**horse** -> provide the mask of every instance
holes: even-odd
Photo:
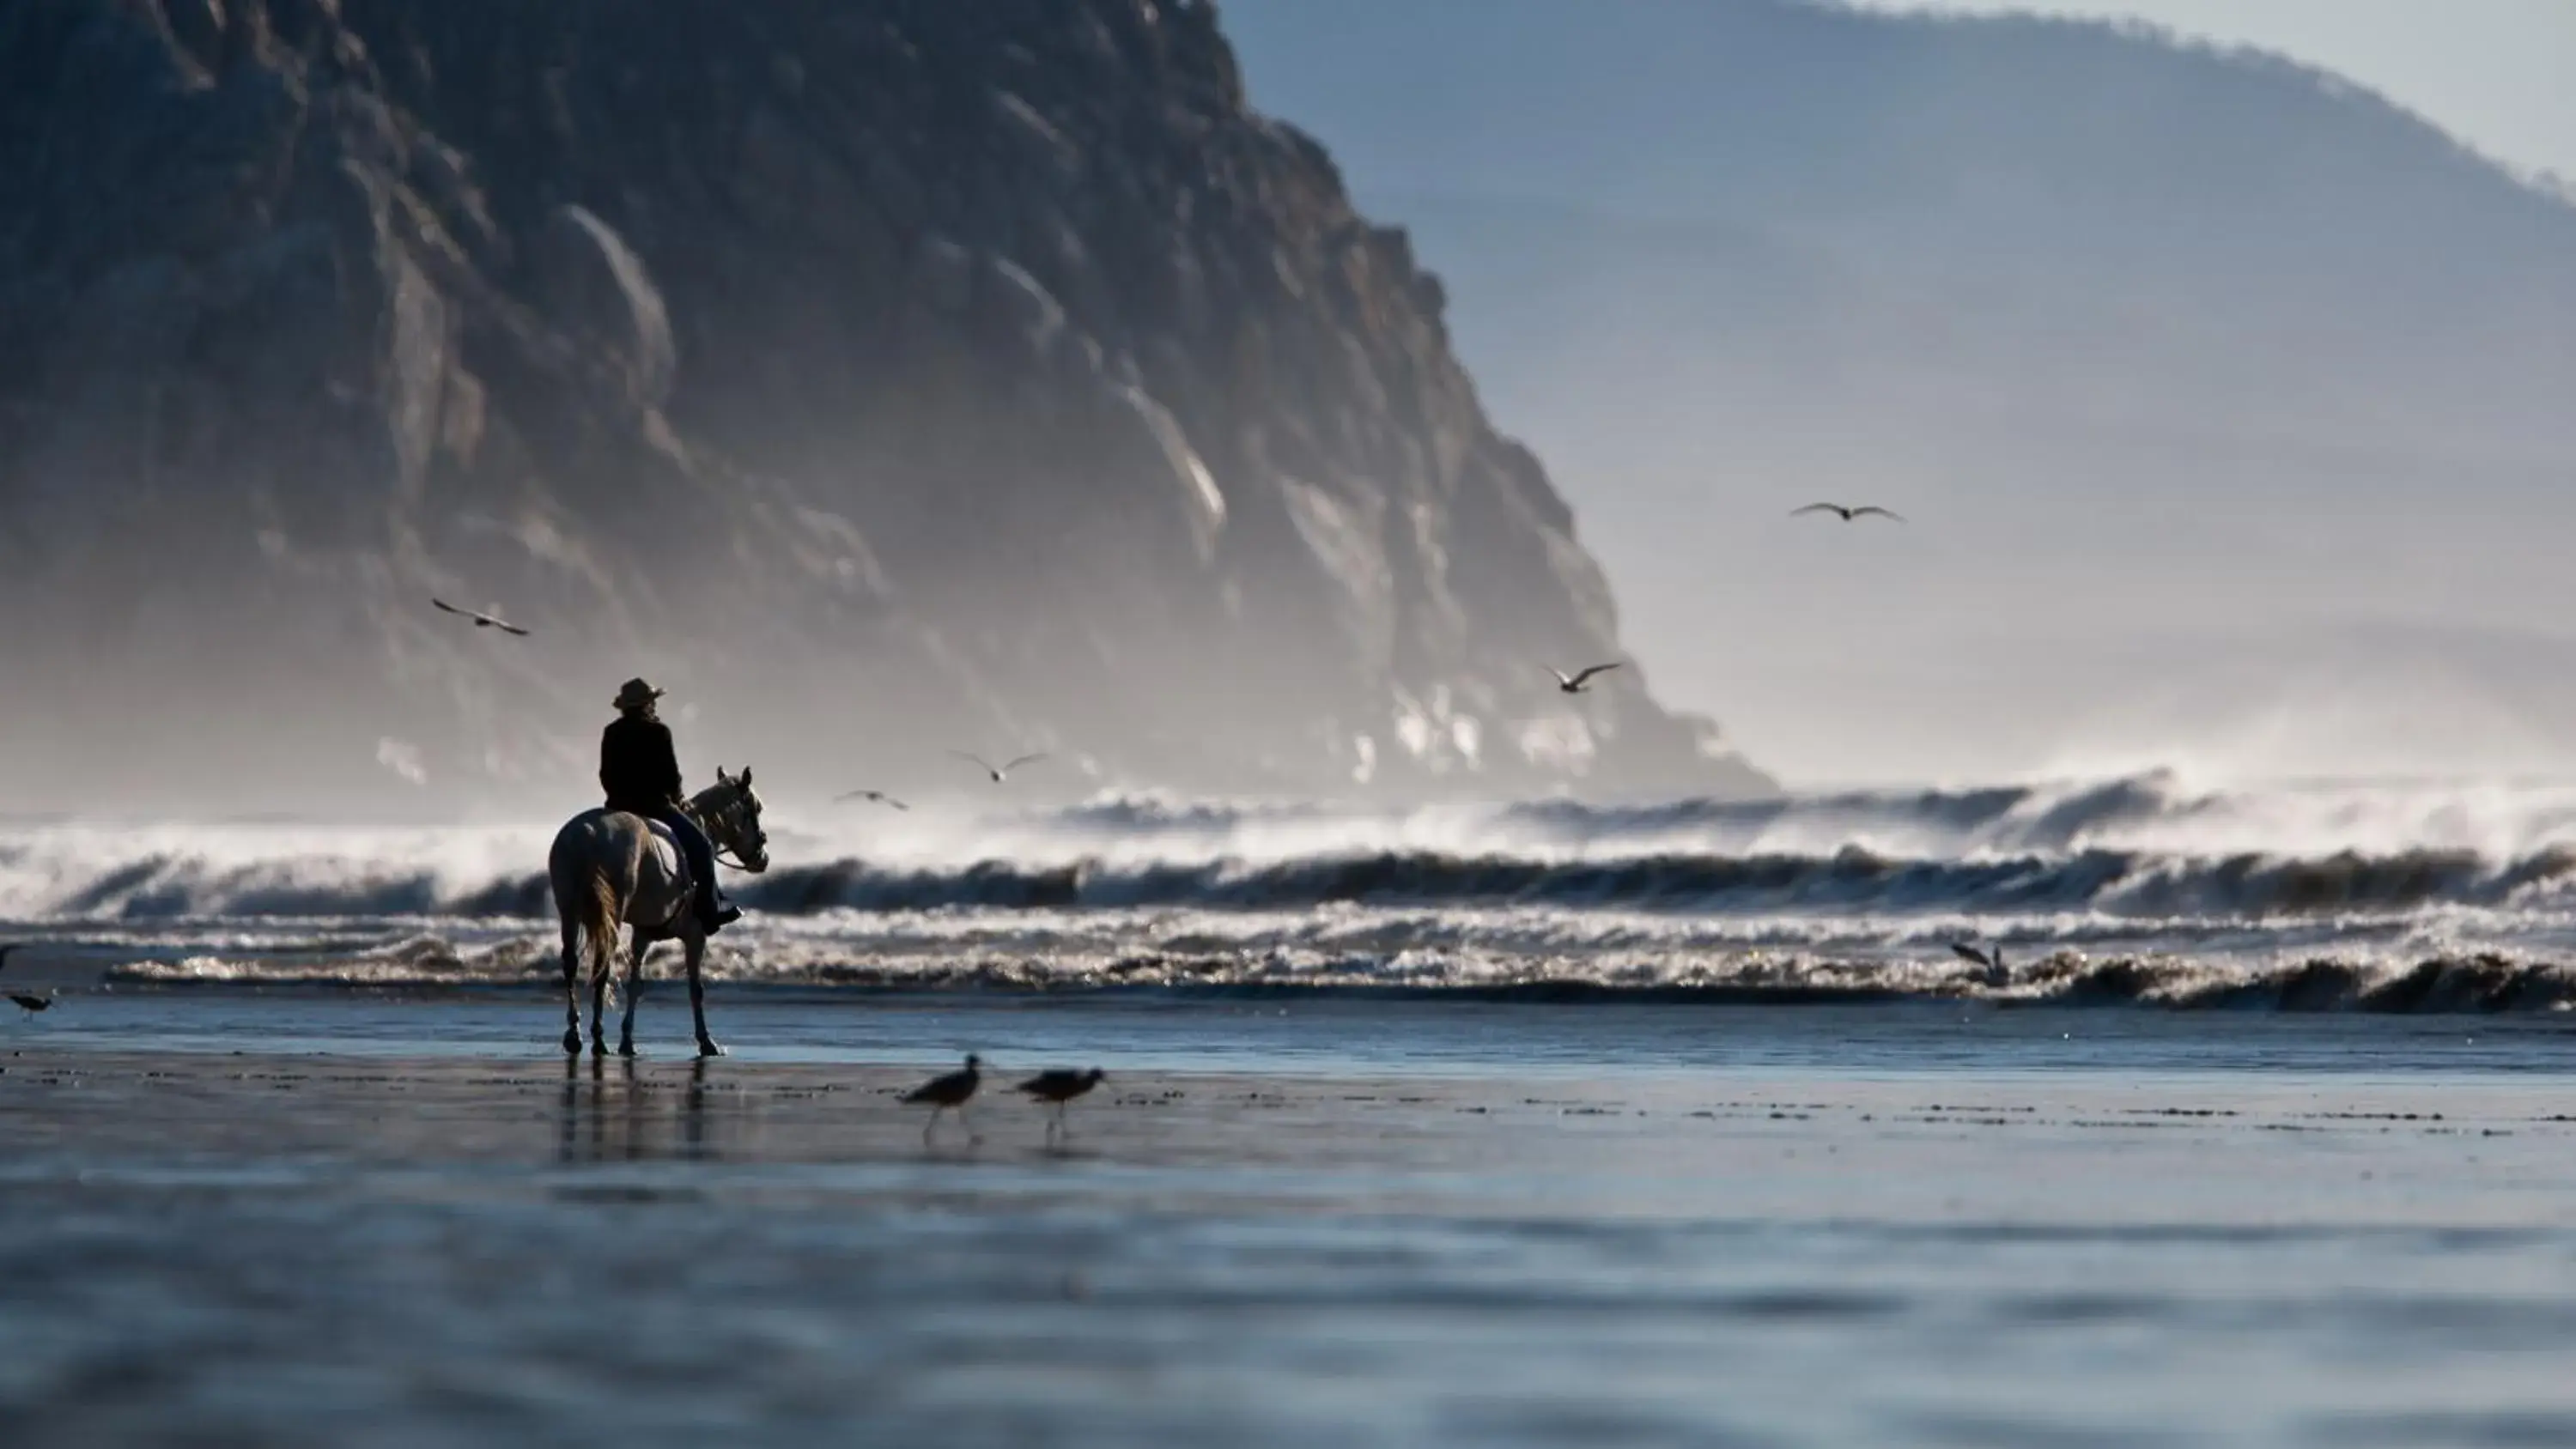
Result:
[[[567,1023],[562,1049],[577,1057],[581,1046],[577,973],[585,940],[591,967],[591,1043],[594,1056],[604,1056],[605,989],[617,955],[621,923],[634,929],[624,980],[625,999],[619,1054],[633,1057],[636,990],[644,955],[658,941],[677,938],[683,945],[698,1054],[702,1058],[724,1054],[705,1023],[701,969],[707,935],[693,908],[694,885],[675,843],[638,815],[598,807],[571,818],[556,836],[549,854],[550,882],[561,925]],[[716,784],[690,798],[681,808],[707,833],[719,859],[755,874],[768,869],[767,840],[761,824],[762,804],[747,766],[737,778],[718,770]]]

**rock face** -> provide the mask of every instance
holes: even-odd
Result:
[[[1619,657],[1611,593],[1536,459],[1492,430],[1446,341],[1442,293],[1398,232],[1362,219],[1313,141],[1250,110],[1211,5],[1173,0],[669,0],[648,8],[593,0],[16,0],[0,17],[0,585],[14,633],[1,719],[15,804],[295,803],[321,794],[584,795],[594,734],[619,679],[642,672],[671,689],[694,773],[745,757],[814,784],[949,779],[941,747],[1058,751],[1092,784],[1259,791],[1742,792],[1764,786],[1700,721],[1660,709],[1633,669],[1567,701],[1541,667]],[[538,632],[514,641],[427,611],[428,595],[503,607]]]

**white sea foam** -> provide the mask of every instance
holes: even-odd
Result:
[[[773,811],[773,871],[732,881],[756,924],[729,934],[718,973],[743,979],[1095,984],[1360,984],[1523,989],[1582,982],[1662,989],[1845,991],[2087,992],[2117,976],[2125,999],[2207,998],[2327,961],[2353,1000],[2426,964],[2491,958],[2543,975],[2576,949],[2576,785],[2318,782],[2211,792],[2153,773],[2062,785],[1819,794],[1760,804],[1686,800],[1618,807],[1553,801],[1395,808],[1117,796],[1031,813]],[[548,827],[356,828],[269,822],[189,825],[47,822],[0,827],[0,914],[134,975],[428,981],[533,979],[553,969],[554,933],[542,867]],[[1949,955],[1949,941],[2004,939],[2015,962],[2059,961],[2054,975],[1988,982]],[[2550,999],[2528,976],[2517,999]]]

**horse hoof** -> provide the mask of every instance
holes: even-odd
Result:
[[[708,1058],[721,1057],[727,1054],[723,1047],[711,1039],[701,1039],[698,1045],[698,1054],[700,1058]]]
[[[581,1042],[577,1032],[568,1031],[562,1040],[562,1047],[565,1052],[578,1057],[581,1050]]]
[[[635,1045],[631,1042],[621,1042],[617,1054],[624,1058],[635,1058],[638,1054]]]

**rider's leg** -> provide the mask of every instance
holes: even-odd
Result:
[[[711,841],[697,825],[676,809],[661,817],[687,859],[695,887],[695,908],[703,929],[713,931],[740,918],[740,910],[722,902],[717,887],[715,853]]]

